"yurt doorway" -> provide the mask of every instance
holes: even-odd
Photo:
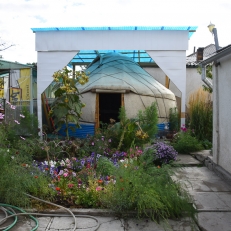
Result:
[[[117,123],[119,121],[119,117],[118,119],[119,114],[119,110],[123,104],[123,94],[119,93],[99,93],[99,102],[98,106],[99,110],[99,121],[103,123],[110,123],[110,119],[114,119]]]

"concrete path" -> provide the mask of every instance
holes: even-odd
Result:
[[[160,231],[168,230],[179,231],[189,231],[193,230],[198,231],[231,231],[231,182],[228,180],[221,179],[216,173],[201,165],[205,159],[199,161],[189,155],[179,155],[177,163],[181,163],[183,167],[177,169],[176,174],[172,177],[174,181],[180,182],[188,191],[191,196],[193,197],[195,206],[198,210],[198,221],[197,225],[186,219],[176,220],[169,220],[167,224],[163,224],[159,225],[147,219],[137,220],[139,219],[130,218],[126,220],[115,217],[110,213],[104,210],[93,210],[87,209],[77,210],[73,210],[74,214],[91,215],[98,219],[100,225],[99,226],[98,231]],[[73,217],[59,217],[58,214],[54,214],[54,217],[39,217],[39,226],[38,231],[72,231],[74,226]],[[90,218],[76,217],[77,225],[77,230],[86,231],[94,231],[97,226],[96,220]],[[34,222],[21,216],[16,226],[11,229],[13,231],[30,231],[34,226]],[[0,217],[4,217],[1,213]]]

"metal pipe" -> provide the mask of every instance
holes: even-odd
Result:
[[[217,33],[217,29],[215,28],[214,27],[212,31],[214,35],[214,38],[216,50],[217,52],[219,49],[219,45]]]
[[[211,89],[213,89],[213,85],[211,81],[206,77],[206,66],[201,65],[202,71],[201,78],[204,83]]]

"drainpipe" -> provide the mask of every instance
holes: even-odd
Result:
[[[202,71],[201,78],[204,83],[211,89],[213,89],[213,85],[211,81],[206,77],[206,64],[205,66],[201,65]]]
[[[218,67],[215,67],[215,81],[216,85],[215,90],[216,97],[215,101],[216,105],[216,109],[215,114],[216,112],[216,118],[213,119],[216,119],[215,124],[216,122],[216,127],[214,128],[216,133],[217,138],[217,142],[216,159],[216,164],[219,165],[220,153],[220,131],[219,133],[220,127],[220,118],[219,109],[220,111],[219,104],[219,82],[218,78],[219,76]]]

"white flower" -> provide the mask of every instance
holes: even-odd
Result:
[[[65,166],[65,163],[62,159],[60,163],[61,166]]]

